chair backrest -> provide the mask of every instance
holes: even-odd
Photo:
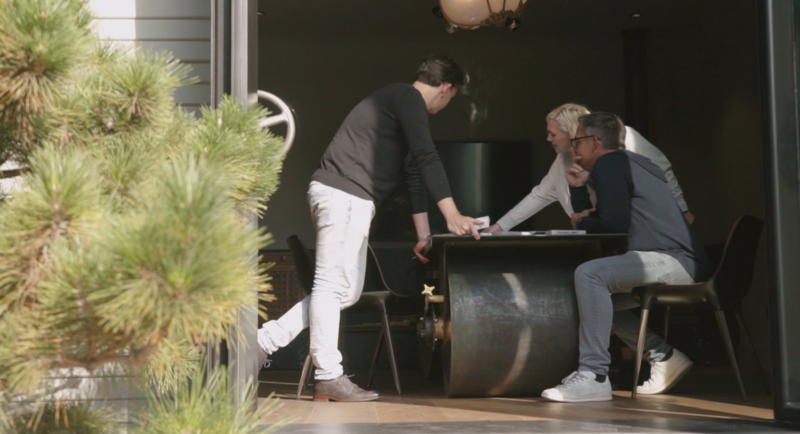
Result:
[[[307,248],[297,235],[291,235],[287,240],[295,266],[298,275],[298,279],[305,295],[310,295],[313,286],[314,276],[314,264]],[[375,289],[388,291],[394,295],[400,297],[408,297],[408,295],[403,294],[393,291],[386,281],[376,254],[371,246],[368,245],[367,271],[369,279]]]
[[[386,280],[375,252],[371,245],[368,245],[367,274],[368,282],[377,290],[385,290],[398,297],[409,297],[408,295],[394,291],[388,284]]]
[[[715,273],[713,278],[715,289],[721,296],[739,305],[749,289],[753,279],[754,269],[757,250],[763,226],[763,220],[745,214],[737,220],[727,240],[719,266]]]
[[[313,286],[314,276],[314,264],[307,248],[297,235],[291,235],[287,240],[295,266],[300,284],[305,296],[310,295]]]

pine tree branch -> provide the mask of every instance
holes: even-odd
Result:
[[[56,364],[66,367],[76,367],[83,368],[89,371],[93,371],[96,369],[108,364],[123,364],[135,369],[143,367],[147,362],[149,355],[159,346],[158,342],[150,342],[150,343],[143,348],[137,351],[133,351],[131,355],[117,355],[109,356],[88,361],[77,360],[61,356],[56,357],[53,361]]]
[[[131,355],[120,355],[116,354],[98,358],[88,361],[78,360],[61,355],[57,356],[51,360],[51,364],[60,365],[66,367],[77,367],[92,371],[105,365],[114,363],[126,365],[134,369],[141,368],[146,365],[149,357],[160,345],[167,332],[166,326],[150,340],[146,346],[138,350],[131,350]],[[119,348],[111,350],[115,353]]]

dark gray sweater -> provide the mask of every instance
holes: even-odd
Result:
[[[411,85],[399,83],[387,86],[375,92],[360,102],[348,115],[325,152],[312,179],[364,199],[379,202],[386,198],[401,180],[405,177],[411,201],[412,213],[427,212],[427,199],[426,188],[436,202],[451,196],[449,185],[444,169],[430,134],[426,104],[420,92]]]
[[[629,250],[659,252],[672,256],[678,260],[696,282],[709,278],[712,270],[702,247],[689,224],[685,219],[676,200],[670,190],[662,170],[647,158],[629,151],[620,150],[606,154],[597,159],[591,177],[596,194],[596,212],[578,221],[577,228],[585,230],[589,233],[627,233],[629,237]],[[576,213],[593,208],[587,189],[584,185],[578,188],[570,187],[572,205]]]

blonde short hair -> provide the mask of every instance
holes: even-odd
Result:
[[[569,134],[571,138],[575,138],[578,126],[578,118],[591,113],[585,106],[572,103],[568,103],[558,107],[549,113],[546,118],[547,121],[556,120],[561,130]]]

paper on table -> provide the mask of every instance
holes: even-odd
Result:
[[[490,217],[488,216],[484,216],[482,217],[474,219],[476,220],[480,220],[482,223],[479,225],[475,225],[475,228],[479,230],[482,229],[486,228],[490,226]]]
[[[587,231],[583,230],[550,230],[545,233],[548,235],[585,235]]]

